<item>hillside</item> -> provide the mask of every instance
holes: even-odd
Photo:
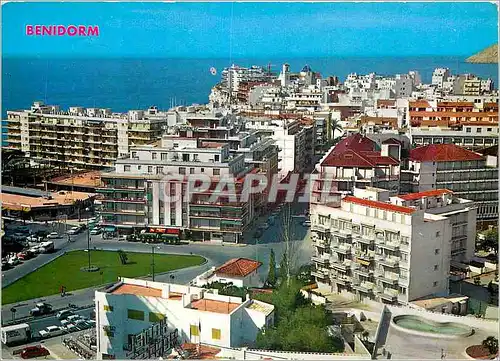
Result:
[[[467,64],[468,63],[498,63],[498,44],[495,44],[472,56],[466,59]]]

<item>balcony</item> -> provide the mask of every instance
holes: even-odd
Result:
[[[377,262],[385,266],[394,268],[399,266],[399,259],[395,257],[391,256],[377,255],[377,259],[376,257]]]
[[[329,257],[321,256],[313,256],[312,259],[312,261],[318,263],[323,264],[327,264],[331,261],[329,261]]]
[[[323,279],[327,278],[327,274],[321,270],[313,270],[312,272],[311,270],[311,275],[314,277],[321,279]]]
[[[332,262],[330,263],[330,267],[342,272],[347,272],[348,269],[350,265],[350,261],[345,261],[341,262],[337,261],[338,262]]]
[[[373,245],[375,243],[375,239],[374,236],[361,235],[357,234],[359,235],[354,235],[354,238],[355,242],[365,244],[369,246]]]
[[[353,288],[361,292],[368,293],[373,293],[375,288],[375,284],[371,282],[368,282],[364,281],[356,284],[353,284]]]
[[[391,242],[386,241],[380,242],[381,241],[377,242],[377,244],[380,248],[387,249],[394,252],[395,251],[399,250],[399,244]]]
[[[379,272],[378,271],[375,275],[377,279],[385,283],[392,285],[394,285],[398,283],[398,275],[396,274],[391,274]]]
[[[317,238],[313,238],[313,246],[315,246],[319,248],[328,248],[329,244],[329,242],[323,239]]]
[[[330,232],[330,227],[327,225],[323,225],[318,223],[315,223],[311,224],[311,231],[314,231],[324,233]]]
[[[338,243],[332,245],[332,249],[338,253],[346,255],[351,253],[351,245],[343,243],[338,244]]]
[[[347,286],[351,284],[352,283],[352,279],[349,277],[345,276],[331,275],[330,278],[331,282],[345,286]]]
[[[408,288],[409,284],[409,278],[406,277],[406,278],[399,277],[398,282],[398,284],[402,286],[407,286]]]
[[[382,299],[392,302],[393,302],[397,301],[399,292],[396,290],[389,288],[378,288],[377,291],[378,296]]]
[[[351,242],[352,240],[352,234],[350,231],[334,229],[332,233],[337,237],[347,242]]]
[[[353,270],[353,273],[369,278],[369,277],[373,276],[374,271],[371,269],[364,267],[360,267]]]

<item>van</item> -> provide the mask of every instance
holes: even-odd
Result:
[[[23,343],[28,342],[31,338],[31,330],[29,324],[17,324],[19,325],[6,326],[1,328],[1,340],[3,344],[7,345],[11,345]]]
[[[71,310],[60,310],[56,315],[56,317],[60,320],[66,319],[68,317],[74,314],[73,313]]]

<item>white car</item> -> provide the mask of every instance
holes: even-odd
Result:
[[[97,227],[93,229],[90,232],[91,235],[98,235],[102,233],[102,229]]]
[[[65,330],[62,328],[58,326],[48,326],[43,330],[39,331],[40,336],[43,338],[45,338],[57,336],[61,335],[65,333]]]
[[[10,265],[14,266],[20,263],[20,260],[16,257],[12,257],[8,259],[7,263],[11,264]]]
[[[69,316],[68,315],[67,320],[72,323],[78,320],[82,319],[82,316],[74,314]]]
[[[302,224],[304,227],[310,227],[311,225],[311,221],[309,220],[304,221]]]
[[[78,234],[80,230],[80,228],[78,227],[72,227],[67,233],[67,234],[72,235]]]
[[[56,239],[60,238],[60,236],[57,232],[54,232],[50,233],[47,237],[47,238],[52,239]]]
[[[69,323],[64,326],[61,328],[67,332],[71,332],[78,331],[79,329],[76,325],[72,323]]]

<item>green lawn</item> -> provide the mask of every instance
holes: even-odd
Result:
[[[146,276],[151,273],[152,254],[148,253],[136,253],[126,252],[129,262],[125,265],[121,264],[118,253],[114,251],[101,251],[91,250],[91,263],[101,268],[96,272],[83,272],[79,269],[88,265],[88,254],[84,251],[76,251],[70,252],[8,286],[2,290],[2,305],[60,293],[61,284],[65,286],[67,292],[113,282],[119,277],[135,277]],[[155,254],[155,274],[202,264],[206,260],[200,256]]]

